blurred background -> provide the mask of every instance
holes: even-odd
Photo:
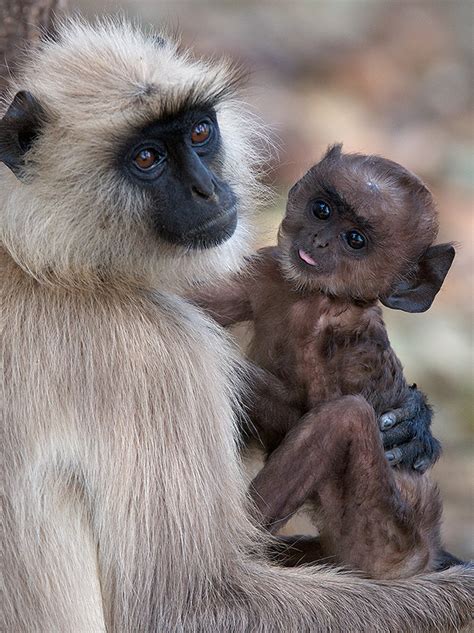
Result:
[[[428,393],[436,412],[434,432],[443,442],[444,454],[433,473],[439,482],[445,503],[444,534],[447,547],[459,556],[474,557],[474,476],[472,445],[474,416],[473,401],[473,139],[473,63],[472,54],[474,3],[461,0],[392,1],[388,0],[315,0],[267,3],[244,0],[205,2],[145,0],[69,0],[69,7],[89,16],[120,11],[156,26],[165,25],[182,33],[184,43],[207,55],[227,54],[249,68],[251,75],[246,97],[250,106],[271,129],[269,133],[281,148],[272,161],[268,179],[276,191],[275,204],[261,213],[262,243],[271,243],[282,215],[287,188],[318,160],[328,143],[343,141],[345,150],[383,154],[417,172],[433,190],[439,205],[441,224],[440,240],[456,240],[460,247],[446,284],[431,310],[422,316],[386,311],[386,318],[392,342],[406,368],[407,377]]]

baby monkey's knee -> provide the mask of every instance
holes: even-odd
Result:
[[[347,395],[329,403],[327,412],[335,428],[344,433],[345,437],[349,434],[359,435],[374,434],[379,435],[374,409],[365,398],[359,395]]]

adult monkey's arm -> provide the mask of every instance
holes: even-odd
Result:
[[[62,13],[66,9],[67,0],[1,0],[0,5],[0,96],[8,86],[9,77],[15,74],[16,69],[22,48],[27,41],[33,43],[37,42],[43,33],[52,33],[54,18]]]

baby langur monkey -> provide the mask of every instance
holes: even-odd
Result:
[[[413,313],[428,310],[456,255],[452,244],[432,245],[439,229],[432,195],[416,176],[392,161],[375,156],[344,154],[337,144],[290,190],[285,216],[278,232],[278,246],[261,249],[241,274],[214,290],[203,290],[197,301],[223,325],[245,320],[254,321],[254,336],[247,355],[266,377],[267,391],[260,389],[251,406],[251,419],[269,455],[264,467],[252,483],[253,498],[268,528],[275,533],[302,504],[310,502],[320,533],[319,555],[377,577],[398,578],[448,565],[450,556],[441,550],[439,533],[441,504],[436,487],[424,474],[390,467],[384,455],[377,418],[389,410],[397,412],[411,406],[413,388],[409,386],[387,336],[379,301],[388,307]],[[286,414],[291,407],[299,412],[299,416]],[[398,444],[394,427],[393,445]]]

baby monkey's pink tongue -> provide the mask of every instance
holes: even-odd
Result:
[[[299,249],[298,253],[301,259],[307,263],[308,264],[314,266],[316,265],[316,262],[311,256],[301,249]]]

